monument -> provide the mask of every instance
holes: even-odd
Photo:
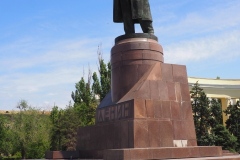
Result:
[[[112,67],[111,76],[111,90],[106,96],[97,108],[96,117],[96,125],[87,127],[79,128],[77,138],[78,142],[77,147],[79,158],[88,159],[121,160],[160,159],[175,159],[197,157],[216,157],[217,160],[223,155],[222,148],[218,146],[211,146],[203,147],[197,146],[191,103],[188,84],[186,66],[182,65],[170,64],[164,63],[163,53],[163,49],[154,33],[149,3],[148,0],[114,0],[114,22],[124,22],[124,27],[125,35],[120,36],[115,39],[115,44],[111,50],[111,63]],[[140,24],[144,33],[135,33],[134,26],[135,22]]]
[[[113,21],[117,23],[124,23],[124,28],[125,34],[134,33],[135,33],[134,23],[139,23],[144,33],[148,33],[153,34],[154,32],[152,24],[152,18],[151,14],[150,7],[148,0],[114,0],[113,17]]]

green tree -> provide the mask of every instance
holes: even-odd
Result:
[[[214,144],[217,146],[222,146],[223,149],[232,151],[234,152],[236,148],[237,144],[237,138],[230,133],[226,128],[226,127],[221,124],[217,124],[212,130],[214,137]]]
[[[237,143],[238,141],[237,148],[238,153],[240,150],[240,118],[239,120],[240,114],[240,102],[238,101],[235,105],[231,104],[229,104],[229,105],[225,111],[223,112],[227,115],[229,115],[229,117],[226,122],[226,127],[230,132],[233,135],[237,137]]]
[[[54,151],[55,150],[62,150],[62,146],[63,144],[62,145],[63,141],[62,143],[64,137],[63,136],[62,132],[61,131],[61,116],[62,116],[64,111],[61,109],[60,109],[56,106],[54,106],[51,111],[50,115],[50,119],[52,124],[51,133],[51,146],[50,150]]]
[[[213,128],[219,124],[223,124],[223,120],[222,115],[223,117],[222,110],[221,101],[222,100],[218,99],[213,98],[212,100],[211,98],[210,105],[210,111],[211,109],[210,113],[211,111],[210,116],[210,124],[212,128]]]
[[[219,99],[214,99],[214,98],[210,100],[206,95],[205,93],[198,83],[196,83],[190,92],[192,100],[193,114],[197,138],[198,145],[203,146],[214,145],[223,146],[223,149],[227,149],[233,151],[235,150],[237,144],[236,141],[236,137],[230,134],[230,133],[222,123],[223,123],[222,115],[221,102]]]
[[[97,102],[95,97],[91,89],[91,72],[89,72],[88,80],[87,84],[82,76],[81,80],[77,83],[76,82],[75,89],[76,87],[75,94],[73,91],[71,96],[74,102],[74,108],[77,113],[81,123],[81,126],[85,126],[94,124],[95,122],[95,113],[97,105]]]
[[[190,92],[190,93],[192,100],[192,104],[194,121],[198,145],[203,146],[209,145],[213,145],[214,144],[213,135],[209,132],[211,128],[210,121],[211,117],[211,113],[210,102],[208,98],[203,90],[198,83],[195,83]]]
[[[28,105],[26,101],[22,100],[17,107],[18,108],[20,109],[20,112],[14,114],[14,122],[11,128],[13,132],[14,136],[14,141],[15,151],[20,151],[22,160],[23,159],[28,158],[43,158],[46,150],[48,150],[50,146],[50,132],[51,124],[50,126],[49,116],[45,115],[39,110]]]
[[[0,115],[0,158],[2,154],[3,157],[8,157],[15,154],[14,140],[14,136],[13,132],[11,128],[13,124],[13,120],[12,119],[13,115],[11,114],[7,115]]]
[[[0,159],[2,154],[3,154],[4,150],[3,146],[6,135],[6,121],[4,116],[0,114]]]
[[[214,144],[217,146],[222,146],[224,150],[225,149],[232,151],[235,151],[237,144],[237,138],[231,134],[230,133],[223,124],[222,112],[221,101],[220,99],[211,99],[210,103],[211,113],[210,122],[211,128],[211,132],[214,138]]]
[[[95,95],[99,96],[101,101],[110,90],[111,86],[111,65],[109,61],[106,65],[106,63],[104,63],[104,61],[102,57],[102,54],[100,50],[98,50],[98,55],[99,67],[98,71],[100,76],[100,81],[99,79],[96,72],[94,72],[92,78],[93,78],[93,82],[92,89]]]
[[[82,76],[80,80],[75,86],[76,89],[75,92],[72,92],[72,98],[74,102],[74,108],[76,112],[77,112],[81,122],[81,126],[93,125],[95,122],[95,114],[98,103],[99,105],[99,100],[101,101],[110,90],[111,74],[111,68],[110,61],[107,65],[104,61],[102,57],[102,53],[100,47],[98,49],[98,54],[99,70],[98,68],[99,76],[95,71],[92,75],[90,70],[89,69],[87,83]]]
[[[64,111],[60,119],[61,123],[60,122],[61,133],[63,136],[63,147],[62,145],[63,150],[72,151],[76,150],[77,137],[77,130],[81,125],[81,119],[79,119],[78,112],[77,113],[75,109],[70,103]]]

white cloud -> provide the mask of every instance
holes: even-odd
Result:
[[[169,19],[169,17],[171,17],[169,20],[164,23],[161,24],[161,18],[163,17],[159,17],[156,21],[158,26],[161,26],[155,28],[157,35],[176,36],[182,36],[187,35],[185,34],[191,35],[215,32],[224,30],[225,29],[229,29],[232,27],[240,27],[240,18],[239,14],[240,2],[238,1],[223,1],[226,3],[217,3],[213,6],[204,8],[200,8],[202,9],[186,13],[185,17],[181,14],[182,15],[175,15],[179,13],[175,13],[171,12],[167,14]]]
[[[111,24],[111,29],[104,27],[109,27],[108,25],[98,26],[102,29],[97,28],[95,22],[84,19],[89,22],[83,22],[87,25],[94,26],[94,30],[83,37],[68,39],[63,35],[61,39],[47,38],[34,32],[36,37],[20,37],[21,39],[11,43],[6,41],[0,44],[0,109],[4,109],[4,107],[14,108],[17,103],[20,99],[27,99],[31,105],[36,106],[49,108],[55,104],[61,107],[65,107],[71,99],[71,93],[74,89],[74,85],[83,75],[83,66],[85,69],[85,77],[89,65],[92,71],[97,71],[97,46],[102,42],[105,61],[109,61],[110,49],[113,44],[114,37],[108,34],[123,34],[122,24]],[[180,63],[185,64],[191,61],[197,62],[212,58],[215,60],[231,60],[240,56],[240,50],[239,46],[240,42],[240,18],[239,13],[240,3],[238,0],[224,1],[219,2],[215,0],[214,5],[211,5],[187,12],[183,7],[194,1],[191,0],[165,2],[160,4],[158,0],[150,2],[153,4],[159,4],[158,6],[153,6],[154,21],[154,25],[156,33],[161,40],[163,45],[164,51],[165,62],[170,63]],[[62,25],[55,26],[55,23],[46,23],[40,28],[53,31]],[[82,25],[77,22],[68,24],[77,30]],[[73,34],[71,30],[66,34]],[[184,14],[179,12],[186,11]],[[99,38],[90,38],[90,36],[95,37]],[[110,37],[101,37],[107,35]],[[203,3],[211,3],[207,1]]]
[[[2,50],[17,50],[22,53],[20,57],[13,57],[3,56],[0,61],[0,108],[10,103],[13,107],[21,99],[31,100],[33,106],[39,106],[43,107],[46,106],[45,101],[49,102],[47,105],[54,105],[55,101],[60,107],[65,107],[71,99],[71,92],[74,91],[74,85],[79,81],[82,76],[87,76],[88,68],[90,68],[92,72],[97,71],[97,50],[100,40],[98,39],[86,39],[82,40],[76,39],[78,40],[66,40],[51,44],[38,43],[29,43],[30,40],[23,40],[7,46],[3,47]],[[110,51],[107,44],[102,47],[103,52],[106,50]],[[83,75],[83,68],[85,68],[85,75]],[[13,97],[8,93],[12,93]],[[26,50],[23,53],[22,49]],[[109,54],[108,52],[104,57]],[[41,47],[38,46],[41,44]]]
[[[240,45],[239,47],[240,41],[240,31],[230,31],[232,32],[227,32],[220,35],[208,37],[201,38],[197,38],[193,40],[189,40],[178,43],[175,43],[171,45],[169,45],[164,48],[165,62],[176,63],[184,63],[192,61],[198,61],[210,58],[213,58],[219,60],[228,58],[230,60],[240,56]]]

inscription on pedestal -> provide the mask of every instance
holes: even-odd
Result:
[[[97,108],[97,112],[96,123],[100,123],[105,122],[118,120],[132,118],[134,117],[133,110],[134,104],[133,100],[129,100],[131,101],[128,101],[114,105],[98,109]]]

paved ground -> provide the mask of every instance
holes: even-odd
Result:
[[[227,159],[232,160],[240,160],[240,155],[234,155],[232,156],[215,157],[211,157],[199,158],[192,158],[178,159],[166,159],[169,160],[229,160]],[[83,160],[104,160],[102,159],[80,159]]]
[[[211,157],[199,158],[192,158],[178,159],[181,160],[225,160],[229,159],[230,160],[237,159],[235,160],[239,159],[240,160],[240,155],[234,155],[232,156],[215,157]],[[169,160],[179,160],[177,159],[166,159]]]

